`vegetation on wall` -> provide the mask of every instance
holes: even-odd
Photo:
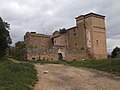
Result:
[[[64,28],[59,30],[60,34],[62,34],[66,33],[67,30]]]

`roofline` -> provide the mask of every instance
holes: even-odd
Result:
[[[41,34],[31,34],[31,36],[37,36],[38,35],[38,37],[47,36],[48,36],[48,37],[52,35]]]
[[[75,26],[73,27],[66,29],[68,30],[75,29],[77,27]]]
[[[75,18],[76,19],[78,19],[82,17],[86,18],[89,17],[94,16],[92,17],[104,18],[106,16],[94,13],[90,12],[92,13],[89,13],[85,15],[81,15]]]
[[[41,34],[28,32],[24,35],[26,36],[27,35],[38,37],[50,37],[52,35]]]

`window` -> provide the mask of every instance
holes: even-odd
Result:
[[[75,28],[74,31],[75,33]]]
[[[54,44],[56,44],[56,40],[54,40]]]
[[[86,25],[84,23],[84,27],[86,30]]]
[[[99,45],[99,41],[97,39],[96,41],[97,47]]]
[[[76,33],[73,34],[76,35]]]

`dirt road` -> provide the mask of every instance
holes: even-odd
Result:
[[[116,77],[104,72],[99,71],[95,70],[86,69],[82,68],[78,68],[67,66],[62,65],[50,64],[45,65],[35,64],[35,66],[38,72],[38,76],[39,80],[36,85],[35,84],[34,90],[120,90],[120,77]]]

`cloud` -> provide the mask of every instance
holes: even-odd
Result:
[[[107,38],[107,42],[108,52],[111,48],[111,50],[116,46],[120,46],[120,24],[119,26],[120,20],[120,8],[119,10],[120,1],[118,0],[112,1],[114,0],[1,0],[0,3],[0,16],[6,21],[10,23],[11,27],[10,33],[14,43],[20,40],[24,40],[23,39],[24,34],[28,31],[35,31],[39,33],[51,34],[54,31],[60,28],[67,28],[71,27],[75,25],[75,17],[80,15],[85,14],[89,12],[95,12],[106,16],[106,28]]]

